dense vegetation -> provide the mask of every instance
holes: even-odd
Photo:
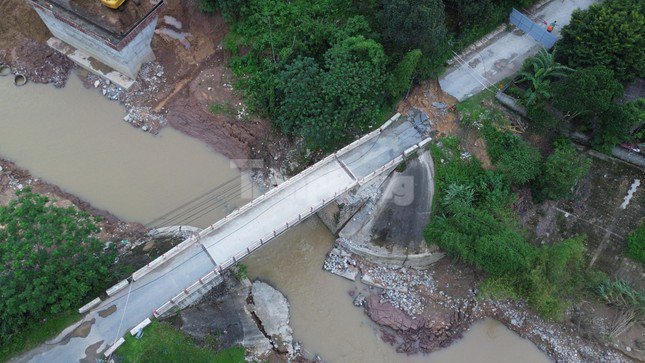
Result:
[[[521,227],[512,207],[514,196],[511,192],[508,173],[483,169],[476,158],[463,159],[455,139],[443,138],[441,146],[433,145],[432,150],[434,159],[444,161],[436,166],[435,183],[441,203],[425,230],[426,240],[437,244],[452,257],[475,266],[487,274],[487,279],[481,288],[483,294],[500,298],[511,297],[524,299],[545,317],[560,319],[572,295],[582,287],[584,276],[583,237],[570,238],[547,246],[537,247],[528,242],[526,232]],[[501,144],[493,147],[505,145],[508,141],[507,136],[488,141]],[[518,147],[520,155],[526,153],[523,147]],[[526,175],[526,171],[520,171],[519,175]]]
[[[104,284],[108,277],[108,267],[113,263],[114,253],[103,251],[103,245],[94,235],[100,231],[88,214],[70,207],[62,209],[51,204],[47,197],[35,194],[27,188],[16,193],[19,197],[8,205],[0,207],[0,262],[2,266],[0,282],[0,343],[4,343],[20,330],[39,320],[65,312],[71,308],[76,308],[90,292],[94,292]]]
[[[220,11],[231,24],[231,31],[224,43],[233,55],[229,63],[237,79],[236,87],[243,91],[247,103],[255,112],[272,118],[279,129],[289,135],[304,139],[307,148],[331,150],[384,121],[391,113],[395,103],[408,92],[415,80],[438,75],[447,59],[457,50],[489,31],[506,18],[511,6],[526,6],[533,1],[491,0],[317,0],[295,0],[287,2],[276,0],[200,0],[202,10],[209,12]]]
[[[558,54],[562,61],[573,68],[581,68],[597,66],[602,66],[612,70],[619,81],[628,81],[638,77],[645,77],[645,35],[643,31],[645,27],[645,3],[641,0],[607,0],[599,4],[595,4],[585,11],[578,10],[573,12],[570,24],[562,29],[562,40],[558,42]]]
[[[539,54],[527,60],[517,81],[527,89],[518,96],[527,108],[532,130],[545,136],[551,136],[560,126],[561,121],[548,108],[549,103],[562,112],[564,119],[569,120],[584,131],[590,131],[593,148],[606,152],[622,141],[642,139],[642,135],[634,132],[641,126],[645,117],[645,103],[642,99],[622,104],[618,102],[625,95],[625,89],[615,76],[612,70],[603,66],[597,66],[573,70],[554,61],[554,55],[542,50]]]
[[[144,330],[141,339],[137,339],[127,334],[125,342],[115,353],[119,361],[134,363],[180,362],[184,361],[198,363],[245,363],[244,348],[236,347],[217,352],[207,347],[201,347],[197,345],[186,335],[172,327],[169,323],[155,321]]]

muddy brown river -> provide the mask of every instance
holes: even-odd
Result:
[[[321,267],[326,254],[332,247],[335,238],[318,218],[311,218],[272,242],[269,246],[254,253],[244,263],[249,266],[249,276],[268,282],[286,295],[291,305],[291,322],[295,339],[302,342],[308,355],[320,355],[325,362],[350,362],[355,363],[396,362],[497,363],[506,362],[539,363],[551,361],[536,346],[511,331],[495,320],[487,319],[474,324],[461,340],[446,349],[432,354],[409,356],[396,353],[393,347],[381,341],[377,328],[360,308],[354,306],[348,292],[356,283],[323,271]]]
[[[221,199],[213,192],[212,209],[205,204],[199,213],[186,213],[174,219],[171,224],[185,223],[203,227],[222,217],[240,202],[236,193],[239,189],[238,170],[231,167],[229,160],[213,152],[208,146],[169,127],[164,128],[157,136],[135,129],[122,120],[125,110],[116,102],[109,101],[94,89],[85,89],[77,76],[71,76],[66,87],[60,90],[48,85],[29,84],[22,87],[14,87],[10,77],[0,77],[0,155],[30,171],[34,177],[39,177],[89,202],[95,207],[107,210],[125,220],[147,223],[218,186],[235,179],[221,190]]]
[[[228,181],[239,178],[239,173],[226,158],[213,152],[204,144],[167,127],[156,137],[135,129],[121,120],[124,115],[123,109],[115,102],[108,101],[93,89],[85,89],[77,77],[72,76],[64,89],[32,84],[19,88],[14,87],[8,77],[0,77],[0,156],[11,160],[32,174],[126,220],[148,222]],[[528,341],[521,338],[494,320],[485,320],[474,325],[461,341],[442,351],[426,356],[406,356],[398,354],[378,337],[376,328],[359,308],[354,307],[347,292],[354,283],[323,271],[321,267],[325,255],[332,246],[334,237],[317,218],[311,218],[274,241],[246,260],[251,277],[265,280],[287,295],[291,305],[291,322],[296,340],[301,341],[308,355],[318,354],[328,362],[514,362],[548,362],[547,357]],[[207,197],[211,207],[193,216],[186,214],[184,222],[202,227],[215,221],[242,201],[229,191],[220,198]],[[220,192],[234,189],[229,182]]]

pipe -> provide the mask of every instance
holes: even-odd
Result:
[[[26,84],[27,82],[27,78],[25,75],[21,74],[16,74],[14,78],[14,85],[18,86],[22,86]]]
[[[10,66],[2,64],[0,64],[0,76],[8,76],[10,73],[11,75],[11,70]]]

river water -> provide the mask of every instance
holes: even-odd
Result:
[[[94,89],[85,89],[78,77],[72,75],[64,89],[58,89],[45,85],[29,84],[22,87],[14,87],[9,77],[0,77],[0,155],[30,171],[34,177],[39,177],[89,202],[95,207],[107,210],[125,220],[147,223],[218,186],[230,181],[225,187],[208,195],[211,203],[206,203],[190,213],[177,214],[170,224],[184,223],[204,227],[222,217],[239,203],[239,173],[224,156],[215,153],[204,144],[169,127],[164,128],[157,137],[135,129],[122,120],[125,110],[116,102],[109,101]]]
[[[203,226],[213,222],[242,202],[235,190],[239,191],[239,173],[226,158],[213,152],[204,144],[167,127],[156,137],[133,128],[121,120],[124,115],[123,109],[115,102],[108,101],[93,89],[85,89],[77,77],[72,76],[64,89],[32,84],[19,88],[14,87],[8,77],[0,77],[0,156],[11,160],[32,174],[126,220],[148,222],[199,196],[207,195],[190,205],[197,208],[198,213],[180,213],[171,221]],[[311,218],[283,235],[247,259],[250,276],[267,281],[287,295],[291,305],[291,322],[296,340],[301,341],[308,353],[320,355],[327,362],[518,362],[548,362],[547,357],[533,345],[492,319],[475,324],[462,340],[446,349],[430,355],[409,357],[396,353],[393,348],[381,341],[374,325],[359,308],[354,307],[347,291],[355,285],[349,281],[322,271],[321,267],[325,256],[333,244],[334,237],[317,218]]]
[[[290,316],[295,339],[302,342],[307,353],[320,355],[326,362],[374,363],[379,362],[425,362],[482,363],[519,362],[528,363],[549,362],[548,358],[529,341],[522,338],[495,320],[489,319],[477,323],[465,334],[464,338],[446,349],[429,355],[408,356],[396,353],[393,347],[381,341],[377,328],[363,312],[361,308],[354,307],[348,292],[356,283],[323,271],[322,266],[326,254],[332,247],[335,238],[317,218],[311,218],[305,222],[295,227],[246,259],[244,264],[248,265],[250,278],[258,278],[271,284],[286,295],[291,305]]]

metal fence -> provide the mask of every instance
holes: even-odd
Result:
[[[538,24],[533,21],[525,15],[514,8],[511,13],[509,18],[510,22],[529,35],[544,46],[545,48],[550,49],[555,43],[557,39],[552,33],[547,32],[543,24]]]

